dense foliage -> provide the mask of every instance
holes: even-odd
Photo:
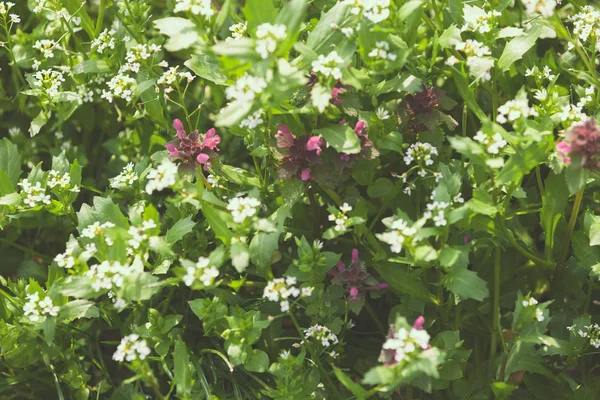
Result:
[[[599,399],[600,295],[600,232],[599,197],[600,139],[597,53],[600,49],[600,11],[582,0],[94,0],[0,0],[0,255],[0,397],[4,399],[484,399]]]

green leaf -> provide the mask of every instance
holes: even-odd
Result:
[[[30,130],[29,128],[30,136],[32,137],[36,136],[44,125],[46,124],[49,119],[51,115],[51,111],[45,112],[43,109],[32,121],[30,125]]]
[[[287,54],[297,40],[301,25],[305,17],[308,4],[306,0],[293,0],[285,4],[277,16],[275,23],[284,25],[287,27],[286,32],[286,39],[279,46],[278,53],[283,54]]]
[[[202,211],[209,225],[217,238],[221,240],[224,244],[229,244],[233,236],[232,232],[230,230],[227,225],[227,221],[231,221],[231,215],[228,213],[217,209],[210,203],[203,201],[202,204]]]
[[[192,380],[192,371],[190,365],[190,359],[184,340],[179,339],[175,342],[173,355],[174,369],[174,378],[173,380],[177,389],[178,398],[191,399],[191,392],[193,383]]]
[[[513,385],[503,382],[495,382],[492,384],[492,388],[494,395],[494,400],[505,400],[509,398],[513,391],[517,389],[517,386]]]
[[[193,229],[196,223],[192,219],[192,217],[187,217],[176,222],[167,232],[166,235],[166,241],[171,245],[177,242],[183,238],[187,234],[193,231]]]
[[[94,318],[99,316],[98,309],[95,307],[94,302],[87,300],[73,300],[61,307],[58,318],[59,322],[65,322],[67,323],[80,318]]]
[[[17,146],[11,142],[7,138],[3,138],[0,142],[0,168],[6,175],[11,184],[12,188],[9,192],[3,193],[4,191],[9,189],[8,184],[5,182],[0,188],[0,194],[5,194],[13,192],[21,174],[21,158]],[[1,176],[0,181],[2,181]]]
[[[533,27],[522,36],[517,37],[511,40],[506,46],[498,62],[498,67],[503,71],[507,71],[515,61],[521,59],[526,52],[533,47],[535,43],[542,33],[543,25],[541,24],[534,24]]]
[[[489,293],[486,282],[478,276],[476,272],[463,268],[453,268],[446,276],[444,279],[444,286],[456,295],[466,298],[481,301],[489,296]]]
[[[369,398],[369,392],[363,388],[360,384],[355,382],[349,377],[339,368],[334,365],[332,365],[335,374],[339,381],[359,400],[365,400]]]
[[[159,30],[160,33],[169,37],[169,38],[163,47],[168,51],[175,52],[189,48],[196,44],[202,43],[203,41],[197,32],[195,24],[191,21],[187,19],[178,17],[169,17],[153,21],[155,28]]]
[[[562,175],[556,175],[551,173],[544,182],[544,191],[542,195],[541,223],[544,233],[546,254],[551,254],[554,247],[556,230],[558,224],[564,213],[568,200],[568,190],[565,179]]]
[[[277,232],[258,232],[253,238],[249,246],[250,257],[253,264],[259,268],[263,268],[271,265],[271,260],[273,253],[279,248],[279,238],[280,234]]]
[[[394,185],[390,179],[384,178],[378,178],[372,185],[368,187],[367,192],[370,197],[375,198],[379,198],[384,196],[392,190],[393,190]]]
[[[358,154],[361,150],[361,145],[360,140],[354,131],[347,125],[342,125],[337,124],[331,125],[313,131],[313,134],[322,135],[329,145],[331,145],[337,152],[348,154]]]
[[[341,2],[339,2],[324,14],[321,15],[316,26],[309,34],[306,41],[306,45],[318,54],[324,54],[329,52],[332,47],[336,47],[336,51],[343,56],[337,47],[342,43],[346,43],[348,42],[344,35],[339,30],[330,28],[334,24],[340,26],[344,26],[344,22],[347,18],[349,13],[349,7]]]
[[[120,296],[127,300],[134,301],[140,301],[149,300],[154,294],[160,290],[164,283],[159,282],[159,278],[147,272],[139,272],[125,276],[123,284],[119,291]]]
[[[433,297],[422,282],[417,280],[410,275],[408,271],[404,266],[390,262],[383,262],[385,263],[373,265],[385,282],[389,283],[392,288],[399,293],[418,298],[428,302],[433,302]]]
[[[231,245],[230,252],[232,264],[238,273],[242,273],[248,266],[250,261],[250,258],[248,246],[243,241],[235,240]]]
[[[474,113],[481,122],[488,120],[487,116],[480,106],[475,96],[476,91],[472,90],[469,86],[468,80],[466,76],[457,70],[453,68],[452,73],[457,88],[461,96],[467,105],[470,111]]]
[[[248,24],[248,31],[251,35],[255,34],[255,30],[260,24],[274,21],[276,17],[277,11],[272,0],[247,0],[242,11]]]
[[[73,74],[92,73],[96,74],[97,73],[105,73],[111,70],[106,61],[99,59],[90,59],[82,62],[76,65],[72,70]]]
[[[268,354],[263,351],[258,349],[254,349],[251,355],[247,359],[244,364],[245,369],[249,371],[254,372],[262,373],[268,370],[269,362]]]
[[[244,101],[234,101],[227,106],[218,113],[215,123],[215,126],[220,127],[226,127],[235,125],[245,117],[249,113],[252,108],[252,102]]]
[[[220,72],[218,61],[216,58],[206,54],[204,55],[194,55],[191,59],[186,61],[184,65],[200,77],[218,85],[225,85],[227,81],[227,77]]]

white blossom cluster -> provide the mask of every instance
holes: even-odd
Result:
[[[183,282],[187,285],[185,286],[191,287],[195,281],[199,280],[204,286],[208,286],[213,285],[214,279],[218,277],[219,273],[218,269],[214,266],[209,266],[210,262],[210,259],[205,257],[199,257],[197,261],[194,266],[189,266],[187,267],[185,276],[183,278]]]
[[[329,221],[335,221],[335,225],[334,229],[339,232],[343,232],[347,231],[346,222],[348,219],[347,213],[353,209],[348,203],[344,203],[340,208],[340,212],[330,214],[328,217]]]
[[[335,50],[326,55],[326,56],[322,54],[318,56],[318,58],[312,62],[312,69],[315,74],[320,74],[325,77],[331,77],[337,80],[341,79],[342,73],[340,68],[344,66],[344,60]]]
[[[150,170],[146,177],[147,178],[146,191],[150,195],[155,191],[161,191],[175,184],[177,179],[177,165],[165,158],[157,167]]]
[[[142,222],[142,226],[137,227],[132,225],[128,230],[128,232],[131,236],[127,243],[131,248],[127,250],[131,252],[133,249],[138,250],[143,242],[149,240],[149,237],[147,231],[151,230],[157,227],[155,220],[146,220]]]
[[[47,182],[47,186],[51,188],[58,186],[61,188],[67,188],[70,184],[70,180],[71,178],[69,173],[67,172],[61,175],[58,171],[51,170],[48,177]]]
[[[595,93],[595,88],[592,86],[588,86],[584,91],[584,96],[580,98],[579,102],[577,103],[577,107],[581,108],[593,101],[593,96]]]
[[[0,4],[0,15],[5,16],[8,12],[15,4],[12,2],[7,2],[1,1]]]
[[[538,79],[543,80],[545,79],[551,81],[556,77],[552,70],[549,66],[545,66],[541,69],[537,67],[539,66],[535,66],[531,68],[526,70],[525,76],[532,76]]]
[[[256,34],[257,38],[255,51],[260,55],[262,59],[268,58],[270,54],[275,52],[277,47],[278,42],[286,38],[286,26],[281,24],[273,25],[269,23],[263,23],[257,27]]]
[[[37,71],[33,76],[33,85],[38,88],[40,88],[46,92],[49,97],[54,97],[59,93],[59,89],[62,84],[65,80],[61,72],[50,69],[44,69],[46,70]]]
[[[215,12],[211,5],[211,0],[176,0],[176,4],[173,11],[176,13],[179,12],[186,12],[188,11],[195,15],[201,15],[206,18],[209,19]]]
[[[455,45],[456,50],[463,52],[467,57],[466,64],[469,69],[469,74],[476,79],[480,79],[483,81],[489,81],[491,77],[490,69],[494,66],[494,59],[486,56],[492,55],[489,47],[478,41],[472,39],[468,39],[463,42],[457,42]],[[452,55],[447,61],[446,64],[453,65],[459,61]]]
[[[80,236],[86,238],[93,239],[98,236],[104,235],[106,229],[115,227],[114,223],[108,221],[103,223],[97,221],[83,229]],[[113,241],[106,236],[105,241],[108,245],[112,245]]]
[[[264,123],[264,119],[263,121],[262,117],[264,114],[264,110],[261,108],[241,121],[239,125],[241,128],[254,129]]]
[[[180,80],[180,79],[185,78],[189,84],[196,78],[188,71],[180,72],[179,73],[177,66],[171,67],[166,71],[163,74],[157,81],[157,85],[165,85],[164,92],[166,93],[170,93],[175,89],[171,86]],[[157,86],[156,90],[158,93],[159,89]],[[169,65],[165,63],[164,65]]]
[[[510,100],[505,103],[498,108],[498,114],[496,118],[496,121],[501,124],[508,122],[513,122],[521,118],[527,118],[531,116],[538,116],[537,111],[529,106],[527,99],[516,99],[514,100]]]
[[[138,175],[134,171],[134,163],[128,163],[123,169],[121,173],[112,179],[110,186],[116,189],[125,189],[130,187],[133,183],[139,179]]]
[[[331,345],[337,344],[339,341],[336,335],[327,327],[322,325],[317,324],[312,326],[303,331],[306,340],[313,339],[321,343],[322,347],[327,347]]]
[[[569,21],[573,23],[573,33],[578,39],[579,43],[585,43],[590,38],[594,38],[596,41],[595,45],[597,50],[600,50],[600,12],[590,5],[587,5],[582,8],[580,12],[570,17],[569,16]],[[575,46],[571,43],[568,44],[570,49]]]
[[[400,218],[395,218],[391,219],[384,219],[383,222],[389,229],[387,232],[376,234],[376,237],[383,242],[389,245],[392,252],[397,253],[401,252],[406,242],[412,240],[412,237],[417,233],[417,229],[408,225],[408,222]]]
[[[153,44],[148,45],[146,44],[139,44],[129,48],[126,54],[126,64],[121,67],[119,71],[120,75],[121,74],[128,71],[138,73],[140,69],[140,61],[146,60],[161,50],[160,46]]]
[[[27,301],[23,307],[24,315],[29,317],[29,320],[33,322],[43,322],[47,316],[57,316],[61,307],[53,305],[52,299],[46,295],[42,298],[40,298],[40,293],[36,292],[32,293],[26,295]]]
[[[22,188],[20,194],[23,199],[23,203],[29,207],[33,208],[42,205],[46,205],[51,204],[50,195],[46,195],[46,188],[41,186],[41,182],[37,182],[33,186],[27,179],[23,179],[18,185]]]
[[[33,48],[41,52],[44,58],[54,58],[54,50],[62,50],[61,46],[53,40],[47,39],[37,40],[33,46]]]
[[[431,219],[436,227],[446,226],[447,222],[445,214],[446,209],[451,205],[446,202],[433,201],[433,202],[426,205],[426,210],[423,214],[423,217],[427,219]]]
[[[562,107],[561,111],[557,113],[557,115],[561,121],[565,122],[569,122],[573,124],[585,121],[589,119],[589,116],[585,114],[582,110],[583,107],[577,105],[569,104]]]
[[[237,80],[233,85],[226,88],[225,92],[228,100],[235,100],[245,102],[251,102],[267,87],[267,83],[263,78],[251,76],[246,74]]]
[[[225,39],[226,43],[227,42],[234,40],[238,40],[242,38],[243,38],[247,31],[248,25],[246,21],[238,23],[237,23],[229,27],[229,31],[231,32],[231,36]]]
[[[426,330],[413,328],[407,329],[402,327],[384,342],[383,349],[395,352],[394,353],[394,359],[398,364],[409,359],[419,351],[428,349],[430,337]]]
[[[375,48],[368,53],[368,57],[384,60],[394,61],[398,58],[396,54],[390,52],[390,44],[386,41],[376,41]]]
[[[567,327],[566,329],[582,338],[588,338],[590,345],[596,348],[600,348],[600,324],[594,323],[589,325],[585,326],[581,329],[577,330],[575,325]]]
[[[258,199],[248,196],[250,197],[235,197],[229,200],[227,207],[227,210],[231,211],[233,218],[234,222],[239,223],[243,223],[246,219],[255,216],[258,208],[261,204]]]
[[[476,134],[473,139],[478,142],[485,146],[488,153],[491,154],[498,154],[502,148],[503,148],[507,145],[507,141],[503,139],[503,137],[498,133],[493,134],[491,137],[480,130]]]
[[[530,15],[541,14],[542,16],[547,18],[552,16],[556,7],[560,2],[560,0],[521,0],[525,8],[525,14]]]
[[[525,307],[533,307],[537,305],[538,301],[534,298],[530,298],[528,299],[524,299],[522,302],[522,306]],[[536,307],[535,312],[535,318],[536,318],[538,322],[542,322],[544,319],[543,311],[540,307]]]
[[[91,49],[96,51],[97,53],[101,54],[107,49],[114,50],[116,43],[115,35],[116,31],[113,29],[109,30],[105,28],[98,36],[98,37],[92,40],[91,45]]]
[[[132,100],[132,96],[135,83],[136,85],[136,80],[129,76],[122,73],[119,73],[106,83],[110,90],[103,90],[101,97],[105,99],[110,103],[112,103],[114,98],[115,97],[123,99],[128,102]]]
[[[501,13],[495,10],[489,11],[486,12],[484,9],[466,4],[463,7],[463,17],[465,22],[460,31],[469,31],[482,33],[482,34],[490,32],[496,25],[495,17],[501,16]]]
[[[85,275],[91,278],[91,287],[97,292],[104,290],[113,290],[122,287],[125,277],[134,272],[137,272],[136,268],[131,267],[127,264],[123,265],[117,261],[104,261],[100,264],[92,265]]]
[[[290,306],[289,299],[298,298],[301,294],[303,297],[312,295],[313,287],[307,287],[301,289],[301,290],[296,287],[297,283],[296,277],[290,277],[284,278],[277,278],[269,281],[264,289],[262,297],[274,302],[280,302],[280,307],[282,312],[288,312]]]
[[[428,143],[416,142],[410,146],[407,150],[403,159],[406,165],[410,166],[415,160],[417,165],[421,165],[430,166],[434,164],[433,157],[438,155],[438,151],[437,148]]]
[[[124,337],[112,357],[114,361],[121,362],[125,361],[130,362],[136,360],[144,360],[151,352],[145,340],[141,340],[138,334],[131,334]]]
[[[67,269],[70,269],[74,267],[75,263],[74,251],[77,249],[77,245],[73,243],[68,244],[64,253],[61,253],[55,256],[54,260],[59,267]]]
[[[349,5],[351,13],[355,15],[361,15],[374,23],[379,23],[387,19],[390,14],[389,5],[390,7],[390,0],[344,0],[343,4]]]

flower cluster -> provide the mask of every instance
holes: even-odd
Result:
[[[130,362],[136,360],[144,360],[151,352],[145,340],[141,340],[138,334],[131,334],[124,337],[112,357],[114,361],[121,362],[125,361]]]
[[[552,16],[556,7],[560,2],[560,0],[521,0],[525,8],[525,14],[530,15],[541,14],[542,16],[547,18]]]
[[[135,269],[128,265],[123,265],[117,261],[103,261],[103,263],[92,265],[85,275],[91,278],[91,287],[97,292],[104,290],[113,290],[122,287],[125,277],[131,274]]]
[[[347,230],[346,223],[348,219],[347,213],[353,209],[348,203],[344,203],[340,208],[338,212],[330,214],[328,218],[330,222],[331,221],[335,221],[335,225],[334,230],[340,232],[344,232]]]
[[[59,89],[65,80],[61,72],[50,69],[46,69],[41,71],[37,71],[33,76],[33,86],[42,89],[50,97],[54,97],[59,94]]]
[[[84,238],[94,239],[96,236],[105,235],[105,229],[108,229],[116,227],[114,223],[108,221],[103,223],[97,221],[83,229],[80,236]],[[105,238],[105,240],[108,245],[112,245],[112,240]]]
[[[600,168],[600,128],[595,120],[588,120],[581,123],[572,125],[565,135],[565,139],[557,143],[556,147],[558,155],[562,157],[565,164],[570,165],[574,156],[579,157],[582,168],[592,169],[596,169]]]
[[[209,286],[213,284],[214,280],[218,277],[219,273],[218,269],[214,266],[210,266],[210,259],[205,257],[199,257],[197,262],[193,265],[188,265],[186,269],[186,273],[183,278],[183,282],[184,282],[186,286],[191,287],[196,281],[200,281],[204,286]]]
[[[600,348],[600,325],[596,323],[588,325],[582,327],[584,328],[577,330],[575,325],[567,327],[568,330],[579,337],[588,339],[590,345],[597,349]]]
[[[376,234],[376,237],[383,242],[390,245],[391,251],[395,253],[400,253],[407,242],[410,242],[417,231],[416,228],[409,226],[408,222],[400,218],[387,218],[381,221],[389,228],[387,232]]]
[[[161,191],[175,184],[177,179],[177,165],[165,158],[157,167],[150,170],[146,177],[148,181],[146,185],[146,193],[151,194],[155,191]]]
[[[514,100],[510,100],[498,108],[498,114],[496,118],[496,121],[501,124],[509,122],[513,122],[519,119],[523,118],[525,119],[531,116],[538,116],[537,111],[529,106],[527,99],[516,99]]]
[[[264,59],[268,58],[269,54],[274,53],[276,50],[278,43],[286,38],[286,26],[281,24],[274,25],[269,23],[263,23],[257,27],[256,36],[257,36],[256,47],[256,52]]]
[[[239,126],[242,128],[250,129],[254,129],[264,123],[264,121],[262,117],[264,114],[264,109],[260,108],[252,114],[248,116],[240,122]]]
[[[386,283],[378,283],[376,279],[370,274],[366,270],[364,263],[360,261],[358,249],[352,249],[352,262],[347,268],[341,260],[337,263],[336,267],[328,272],[332,277],[332,283],[343,286],[346,291],[350,296],[350,301],[355,302],[359,302],[366,296],[367,292],[375,290],[381,290],[390,286]]]
[[[110,186],[115,189],[122,189],[120,190],[126,189],[130,187],[139,179],[138,175],[134,171],[134,163],[129,163],[123,168],[122,172],[111,180]]]
[[[423,329],[424,319],[421,315],[415,322],[413,326],[409,329],[402,327],[397,330],[394,325],[390,325],[387,339],[383,345],[379,360],[387,366],[392,366],[408,360],[412,358],[421,351],[431,348],[429,344],[430,337],[426,330]]]
[[[522,306],[525,307],[533,307],[537,305],[538,305],[538,301],[534,298],[532,297],[527,300],[523,300],[522,302]],[[544,314],[542,309],[538,307],[536,307],[535,312],[535,317],[538,322],[540,322],[544,321]]]
[[[435,201],[426,205],[426,210],[423,214],[424,219],[431,219],[436,227],[446,226],[447,222],[445,212],[448,207],[450,207],[450,204],[446,202],[441,202]]]
[[[211,0],[177,0],[173,11],[176,13],[179,12],[186,12],[188,11],[195,15],[200,15],[208,19],[214,14],[214,10],[211,5]]]
[[[177,119],[172,123],[176,130],[176,139],[165,146],[170,158],[179,160],[184,169],[194,171],[198,165],[202,165],[206,171],[211,165],[211,160],[216,159],[218,149],[218,145],[221,141],[214,128],[210,129],[202,136],[196,131],[188,135],[184,129],[182,122]]]
[[[113,29],[109,30],[105,28],[91,43],[91,49],[96,51],[97,53],[102,54],[106,49],[115,50],[116,41],[115,37],[116,31]]]
[[[404,159],[405,165],[410,166],[415,160],[417,165],[418,165],[423,173],[420,175],[424,175],[424,167],[433,165],[434,162],[433,157],[438,155],[437,148],[428,143],[417,142],[411,145],[410,145],[405,154]]]
[[[309,287],[302,288],[301,290],[296,287],[297,282],[296,278],[291,276],[286,278],[277,278],[269,281],[264,289],[262,297],[273,302],[279,302],[282,313],[289,311],[290,306],[289,299],[298,298],[300,295],[305,296],[309,296],[312,294],[313,288]]]
[[[230,37],[226,38],[225,41],[228,42],[228,41],[241,39],[245,35],[247,31],[248,24],[245,20],[244,22],[237,23],[229,27],[229,31],[232,32]]]
[[[368,53],[368,56],[372,58],[383,60],[395,61],[397,58],[396,54],[390,52],[390,44],[386,41],[376,41],[375,48]]]
[[[229,200],[227,208],[231,212],[234,222],[241,224],[248,218],[255,216],[261,204],[259,200],[253,197],[250,196],[246,197],[235,197]]]
[[[337,344],[339,341],[337,336],[327,327],[322,325],[317,324],[311,326],[303,331],[305,340],[314,340],[320,343],[323,347],[328,347]]]
[[[471,39],[467,39],[465,42],[455,42],[455,49],[464,53],[467,57],[466,64],[469,69],[469,74],[477,80],[488,81],[491,79],[490,71],[495,62],[493,58],[489,57],[491,54],[489,47],[478,41]],[[452,55],[447,61],[447,65],[453,65],[459,61]]]
[[[495,155],[499,153],[501,149],[507,145],[507,141],[498,133],[493,134],[491,137],[480,130],[476,134],[473,139],[478,142],[485,146],[488,153]]]
[[[165,94],[171,93],[175,89],[171,86],[177,83],[182,79],[186,79],[189,84],[196,78],[188,71],[182,72],[178,71],[178,67],[176,65],[175,67],[171,67],[166,71],[163,74],[157,81],[156,84],[159,85],[163,85]],[[163,62],[163,66],[167,67],[169,63]],[[160,91],[159,87],[157,86],[155,90]]]
[[[580,43],[585,43],[589,38],[595,39],[595,45],[597,50],[600,50],[600,12],[590,5],[583,6],[580,12],[570,17],[569,16],[569,21],[573,23],[573,34],[577,36]],[[570,44],[570,48],[575,45]]]
[[[158,227],[153,219],[143,221],[141,226],[131,226],[128,230],[129,235],[131,235],[131,240],[130,238],[127,243],[131,247],[127,250],[131,253],[134,249],[135,250],[139,249],[141,245],[144,241],[148,241],[150,238],[147,232],[153,230]]]
[[[263,78],[251,76],[246,74],[237,80],[234,85],[226,88],[225,93],[228,100],[231,100],[245,102],[253,102],[257,95],[263,92],[267,85],[266,81]]]
[[[486,11],[478,7],[465,4],[463,10],[463,15],[465,23],[462,27],[460,31],[469,31],[482,33],[482,34],[491,32],[496,25],[496,17],[501,16],[501,13],[495,10],[490,11]]]
[[[39,40],[34,43],[33,48],[41,52],[44,58],[54,58],[54,50],[61,50],[61,46],[53,40],[43,39],[44,40]]]
[[[101,97],[105,99],[110,103],[112,103],[115,97],[121,98],[128,102],[132,100],[133,90],[136,84],[136,80],[130,76],[120,73],[114,77],[106,83],[110,90],[103,90]]]
[[[42,298],[38,292],[34,292],[26,295],[27,301],[23,307],[24,315],[28,317],[31,322],[43,322],[47,316],[58,316],[60,307],[53,304],[52,300],[49,296],[45,295]]]
[[[379,23],[387,19],[390,14],[389,5],[390,7],[390,0],[344,0],[344,4],[349,4],[351,13],[355,15],[361,15],[374,23]]]
[[[70,188],[71,175],[67,172],[61,175],[58,171],[52,170],[49,173],[47,181],[47,186],[52,189],[58,186],[59,188],[66,189],[70,189],[74,192],[79,192],[79,188],[76,186]]]
[[[311,168],[321,163],[320,155],[325,142],[323,139],[317,136],[303,136],[299,138],[294,138],[287,125],[279,125],[279,129],[275,137],[277,141],[277,146],[282,152],[279,158],[280,162],[279,175],[281,179],[292,178],[290,177],[299,176],[304,181],[311,179]]]
[[[532,76],[539,80],[547,80],[552,81],[556,76],[553,72],[551,68],[549,66],[545,66],[541,69],[538,68],[538,66],[535,66],[531,68],[526,70],[525,76]]]
[[[64,253],[60,253],[54,257],[54,261],[56,262],[57,266],[62,268],[69,269],[73,268],[75,264],[74,252],[77,248],[77,244],[68,244]]]
[[[326,55],[320,54],[317,59],[312,62],[312,72],[323,77],[328,78],[330,77],[336,80],[342,79],[342,73],[341,69],[344,65],[344,60],[336,51],[332,51]]]
[[[28,207],[33,208],[38,206],[51,204],[50,195],[46,195],[46,188],[42,186],[39,181],[32,185],[27,179],[23,179],[18,185],[22,188],[20,194],[23,199],[23,203]]]

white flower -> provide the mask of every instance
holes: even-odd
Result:
[[[287,278],[277,278],[268,282],[264,289],[262,297],[271,301],[280,303],[280,308],[283,313],[289,311],[290,304],[288,299],[292,298],[296,298],[300,296],[301,292],[296,286],[296,277],[289,277]],[[312,288],[302,288],[302,296],[310,296],[312,293]]]
[[[487,152],[490,154],[498,154],[502,148],[504,148],[508,143],[499,133],[495,133],[492,137],[490,137],[481,131],[478,131],[473,139],[486,146]]]
[[[416,142],[408,148],[404,157],[404,161],[407,166],[411,165],[414,160],[419,165],[425,164],[426,166],[430,166],[434,164],[433,157],[438,155],[437,148],[428,143]]]
[[[115,47],[115,39],[114,34],[115,36],[116,31],[112,29],[110,30],[106,29],[97,36],[98,37],[91,41],[91,49],[96,51],[98,53],[102,54],[107,48],[113,50]]]
[[[414,227],[409,227],[407,222],[400,218],[384,221],[384,223],[390,230],[384,233],[376,234],[376,237],[383,242],[390,245],[390,250],[394,253],[400,253],[406,241],[410,241],[417,231]]]
[[[103,235],[105,229],[115,227],[114,223],[108,221],[101,224],[98,220],[91,225],[89,225],[83,229],[80,236],[92,239],[99,235]]]
[[[75,264],[75,258],[73,254],[77,247],[77,244],[69,244],[66,248],[65,252],[60,254],[56,255],[54,259],[58,267],[69,269],[73,268]]]
[[[456,57],[452,55],[453,56],[449,56],[446,61],[445,64],[449,66],[452,66],[460,62]]]
[[[466,4],[463,7],[463,16],[465,24],[461,29],[462,32],[467,30],[475,32],[484,33],[490,32],[494,25],[494,17],[500,16],[502,14],[495,10],[487,12],[480,8]]]
[[[70,183],[70,175],[68,172],[64,173],[61,177],[60,173],[54,170],[51,170],[48,177],[47,184],[48,187],[53,188],[57,186],[59,186],[62,188],[67,188],[67,187]]]
[[[281,24],[273,25],[269,23],[263,23],[257,27],[256,36],[257,36],[256,49],[262,59],[268,58],[269,54],[274,53],[277,47],[277,42],[286,38],[286,26]]]
[[[110,185],[112,188],[119,189],[125,189],[130,187],[133,183],[139,179],[138,175],[133,171],[134,167],[134,163],[128,163],[123,169],[121,173],[112,179]]]
[[[513,122],[518,119],[523,118],[527,118],[530,116],[537,116],[538,114],[534,109],[529,107],[527,99],[518,99],[514,100],[510,100],[498,108],[498,114],[496,118],[496,122],[503,124],[507,122]]]
[[[209,286],[213,284],[214,280],[218,277],[219,273],[218,269],[214,266],[209,266],[210,262],[210,259],[205,257],[199,257],[198,260],[193,267],[191,266],[187,267],[185,276],[182,278],[187,287],[191,287],[196,280],[201,281],[204,286]]]
[[[455,43],[456,50],[464,52],[468,56],[474,56],[481,57],[491,55],[491,51],[487,46],[482,43],[471,39],[469,39],[464,42],[459,42]]]
[[[337,80],[341,79],[342,73],[340,68],[344,66],[344,59],[338,55],[337,51],[332,51],[326,56],[322,54],[318,56],[317,60],[312,62],[312,68],[314,73],[319,74],[325,77],[331,77]]]
[[[12,126],[14,127],[9,128],[8,132],[10,136],[14,138],[15,137],[21,134],[22,132],[20,128],[16,126]]]
[[[21,22],[21,17],[19,15],[12,13],[10,15],[9,13],[10,21],[11,23],[15,23],[16,24]]]
[[[495,62],[493,58],[488,57],[470,56],[467,59],[466,64],[469,69],[469,75],[476,79],[476,80],[489,81],[491,80],[491,75],[490,71],[493,66]]]
[[[49,97],[53,97],[58,94],[58,90],[62,84],[65,80],[62,73],[60,72],[49,69],[36,72],[33,76],[34,78],[33,85],[42,89],[45,90]]]
[[[409,330],[405,328],[400,328],[390,336],[387,338],[382,347],[385,350],[393,351],[394,355],[394,360],[397,362],[401,362],[411,358],[412,357],[421,350],[426,350],[429,346],[430,335],[425,330],[412,328]]]
[[[587,5],[582,7],[580,12],[568,18],[573,24],[573,34],[576,35],[581,43],[585,43],[590,38],[595,39],[595,46],[598,51],[600,48],[600,11],[596,10],[593,6]]]
[[[120,73],[113,77],[107,84],[110,90],[110,91],[103,90],[102,97],[109,101],[109,103],[112,103],[114,97],[118,97],[123,99],[128,102],[132,100],[133,88],[136,84],[136,80],[130,76]]]
[[[38,50],[43,53],[44,58],[54,58],[54,50],[59,50],[61,49],[60,45],[53,40],[44,39],[42,40],[37,40],[33,46],[34,49]]]
[[[355,15],[361,15],[374,23],[379,23],[387,19],[390,14],[389,5],[390,7],[390,0],[344,0],[342,4],[350,5],[350,12]]]
[[[174,8],[173,12],[184,12],[188,11],[195,15],[201,15],[207,19],[211,17],[215,12],[211,5],[211,0],[176,0],[176,4]]]
[[[241,128],[254,129],[264,123],[264,121],[262,117],[265,111],[261,108],[255,112],[241,121],[240,126]]]
[[[5,16],[8,12],[14,5],[14,3],[1,1],[0,4],[0,15],[1,15]]]
[[[146,177],[147,178],[146,191],[150,195],[155,191],[161,191],[168,187],[172,186],[176,183],[177,177],[177,165],[167,159],[164,159],[159,166],[150,170]]]
[[[582,111],[582,107],[571,104],[562,107],[561,111],[556,114],[560,119],[561,121],[566,122],[579,123],[587,120],[590,118]]]
[[[146,231],[151,230],[157,227],[157,226],[154,220],[147,220],[143,221],[142,226],[132,226],[128,229],[128,233],[132,236],[127,242],[130,247],[131,253],[135,250],[139,249],[143,242],[151,240]]]
[[[456,203],[464,203],[465,200],[464,199],[462,195],[462,193],[458,193],[457,195],[453,197],[453,202]]]
[[[24,315],[29,317],[29,320],[33,322],[43,322],[47,316],[58,316],[60,307],[54,305],[51,298],[46,295],[41,299],[38,292],[27,294],[26,299],[28,300],[23,307]]]
[[[50,195],[46,195],[46,188],[41,186],[41,182],[37,182],[33,186],[26,178],[17,184],[22,188],[20,194],[23,198],[23,203],[29,207],[33,208],[42,205],[46,205],[51,204]]]
[[[390,117],[389,111],[385,108],[383,107],[379,107],[376,111],[375,115],[376,115],[377,118],[383,121],[389,119]]]
[[[544,321],[544,319],[543,310],[539,308],[536,308],[535,312],[535,316],[538,322],[540,322]]]
[[[231,37],[226,38],[225,41],[228,42],[228,41],[241,39],[246,34],[248,25],[245,21],[233,25],[229,27],[229,31],[231,31]]]
[[[251,102],[255,99],[257,94],[262,93],[267,86],[266,82],[263,78],[251,76],[246,74],[237,80],[234,85],[226,88],[225,92],[228,100],[235,100],[245,102]]]
[[[552,16],[557,5],[561,1],[553,0],[521,0],[525,8],[525,13],[528,15],[533,15],[538,13],[547,18]]]
[[[257,212],[257,208],[261,205],[259,200],[253,197],[235,197],[230,200],[226,208],[231,212],[234,222],[239,223],[243,223],[246,219],[254,216]]]
[[[139,335],[135,334],[131,334],[124,337],[113,355],[113,360],[120,362],[126,361],[130,362],[136,360],[144,360],[151,352],[145,340],[140,340]]]
[[[350,38],[354,33],[354,29],[350,27],[343,27],[345,28],[341,28],[342,35],[343,34],[348,38]]]
[[[127,264],[123,265],[117,261],[112,262],[110,261],[104,261],[100,264],[92,265],[85,275],[91,278],[91,287],[97,292],[104,290],[113,290],[123,286],[124,278],[134,272],[138,272],[136,268]]]
[[[316,324],[310,327],[303,331],[305,339],[314,339],[321,343],[322,347],[327,347],[334,344],[338,344],[338,339],[336,335],[328,328],[324,326]]]
[[[375,48],[368,53],[368,57],[384,60],[395,61],[398,57],[394,54],[389,52],[390,46],[388,42],[384,41],[377,41]]]

